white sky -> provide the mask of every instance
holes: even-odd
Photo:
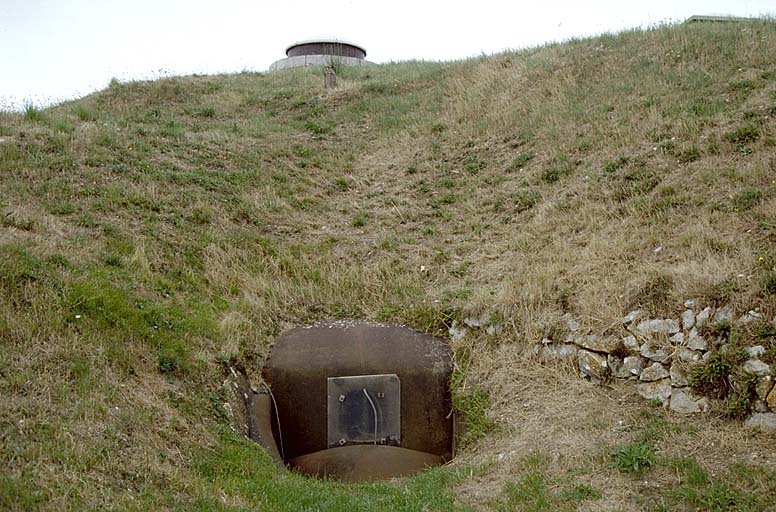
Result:
[[[367,48],[368,59],[375,62],[412,59],[446,60],[531,46],[547,42],[669,21],[680,21],[694,14],[727,14],[741,16],[776,15],[776,0],[655,0],[639,2],[624,0],[593,0],[583,1],[537,0],[528,2],[483,0],[464,2],[451,1],[415,1],[292,0],[268,2],[257,0],[0,0],[0,109],[17,108],[29,102],[39,106],[84,95],[105,87],[111,78],[126,80],[181,74],[231,72],[246,70],[265,71],[272,62],[284,57],[284,47],[295,41],[323,35],[351,40]]]

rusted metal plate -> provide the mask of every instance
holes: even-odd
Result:
[[[452,454],[453,432],[449,383],[452,366],[451,352],[446,342],[402,326],[350,320],[324,322],[287,331],[279,337],[264,368],[263,375],[271,387],[277,402],[286,460],[306,454],[324,450],[328,447],[327,400],[328,378],[361,375],[396,374],[401,381],[400,400],[400,430],[401,446],[407,449],[430,453],[449,460]]]
[[[325,450],[297,457],[289,461],[291,467],[307,475],[339,480],[345,482],[363,482],[393,478],[415,474],[428,468],[442,464],[444,460],[440,456],[422,452],[396,447],[376,445],[354,445]]]
[[[327,416],[328,448],[353,444],[365,444],[400,445],[401,440],[400,423],[400,380],[396,374],[380,375],[332,377],[327,379]]]

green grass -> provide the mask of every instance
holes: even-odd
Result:
[[[643,441],[618,446],[610,452],[610,466],[620,471],[626,473],[640,473],[654,464],[655,450],[650,443]]]
[[[602,497],[601,491],[587,484],[575,482],[571,477],[565,475],[561,477],[551,474],[548,470],[549,463],[538,456],[532,456],[523,461],[526,475],[520,477],[517,481],[508,483],[505,490],[506,502],[498,509],[505,511],[518,510],[528,512],[537,512],[550,510],[559,511],[575,511],[586,502],[594,502]]]
[[[202,453],[195,464],[196,485],[203,498],[176,506],[182,510],[193,508],[204,510],[218,509],[225,510],[242,510],[247,508],[263,510],[294,511],[312,509],[338,511],[362,510],[413,511],[421,507],[426,510],[469,510],[465,506],[456,503],[455,496],[451,491],[453,486],[472,472],[467,468],[453,469],[435,469],[408,481],[406,485],[399,486],[383,483],[348,485],[332,482],[324,482],[291,473],[278,473],[269,457],[257,446],[243,439],[238,439],[231,431],[224,431],[221,435],[222,442],[217,450]],[[236,506],[224,506],[224,500],[218,495],[238,498]]]
[[[680,484],[661,497],[651,500],[651,510],[700,510],[713,512],[742,511],[766,511],[772,509],[772,497],[776,487],[773,483],[774,472],[755,466],[739,463],[734,465],[722,474],[711,475],[692,458],[668,459],[663,464],[678,475],[681,480]]]

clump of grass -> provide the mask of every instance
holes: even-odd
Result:
[[[629,160],[627,157],[621,156],[614,160],[611,160],[605,163],[604,168],[604,172],[609,173],[613,173],[624,167],[628,164]]]
[[[724,352],[714,352],[705,363],[696,366],[690,371],[689,382],[691,387],[697,392],[703,395],[719,399],[727,398],[733,390],[733,385],[730,378],[736,368],[745,358],[742,351],[734,348],[730,348]]]
[[[767,293],[772,295],[776,294],[776,271],[770,271],[767,276],[765,280],[764,288]]]
[[[733,199],[733,205],[736,210],[741,211],[745,211],[750,209],[758,203],[760,202],[763,197],[763,191],[757,188],[751,188],[742,191],[736,194]]]
[[[368,213],[363,212],[359,212],[359,213],[355,215],[352,221],[352,225],[355,227],[363,227],[367,225],[369,221],[369,217]]]
[[[350,182],[347,178],[343,177],[339,177],[335,179],[334,184],[336,189],[341,192],[347,191],[350,187]]]
[[[776,477],[776,473],[761,466],[737,463],[717,473],[713,477],[693,458],[682,457],[667,460],[665,466],[677,474],[681,483],[676,487],[671,489],[658,499],[653,500],[660,510],[698,510],[719,512],[728,511],[767,511],[772,502],[772,497],[776,489],[773,478]]]
[[[163,373],[173,373],[180,369],[181,365],[181,361],[179,356],[177,354],[165,352],[159,356],[159,364],[158,362],[159,371]]]
[[[623,473],[638,474],[655,463],[656,458],[654,445],[644,440],[618,446],[609,453],[610,467],[614,468]]]
[[[464,169],[471,174],[477,174],[486,167],[486,163],[477,156],[475,155],[469,155],[464,161]]]
[[[541,199],[541,195],[538,191],[532,190],[521,190],[513,195],[514,204],[517,212],[519,213],[530,209],[538,203]]]
[[[73,108],[73,112],[79,120],[86,122],[92,122],[97,120],[97,116],[96,112],[85,105],[79,104]]]
[[[526,468],[526,474],[522,475],[517,481],[508,483],[505,489],[506,499],[506,510],[516,510],[528,512],[542,512],[550,510],[564,512],[577,511],[582,503],[599,499],[604,495],[601,491],[589,485],[574,482],[572,478],[566,475],[556,476],[550,475],[547,469],[547,463],[542,459],[536,456],[530,456],[521,465]]]
[[[752,123],[748,123],[732,131],[725,134],[725,139],[729,142],[737,144],[748,144],[757,141],[760,136],[760,129]]]
[[[646,282],[633,293],[630,302],[632,308],[642,307],[648,311],[653,315],[666,316],[670,316],[675,303],[674,280],[670,275],[662,273],[655,273],[647,278]]]
[[[677,156],[677,160],[681,163],[685,164],[688,163],[693,162],[701,158],[701,151],[697,146],[693,145],[679,152]]]
[[[304,125],[305,129],[311,133],[315,135],[328,135],[333,133],[333,128],[327,124],[320,122],[316,120],[308,120]]]
[[[33,104],[29,104],[25,107],[24,116],[27,120],[34,122],[40,122],[45,120],[44,112],[32,105]]]
[[[554,165],[545,169],[542,173],[541,176],[542,181],[549,184],[553,184],[559,181],[563,178],[573,173],[573,167],[567,164],[561,164],[559,165]]]
[[[212,209],[207,206],[198,206],[193,209],[191,217],[192,222],[201,225],[208,224],[212,221],[213,213]]]
[[[514,157],[508,166],[507,171],[510,172],[524,168],[535,156],[534,153],[530,152],[523,152]]]
[[[210,106],[202,108],[195,114],[199,117],[206,118],[215,118],[216,116],[216,111],[215,107]]]

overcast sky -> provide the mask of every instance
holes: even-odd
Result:
[[[272,62],[283,57],[285,46],[295,41],[323,35],[353,41],[367,48],[367,58],[377,63],[411,59],[446,60],[527,47],[551,41],[685,19],[694,14],[729,14],[739,16],[776,15],[776,0],[652,0],[644,3],[621,0],[562,1],[558,0],[512,1],[419,1],[285,0],[270,2],[251,0],[0,0],[0,108],[18,107],[27,103],[42,105],[77,97],[105,87],[112,77],[128,80],[180,74],[231,72],[246,70],[265,71]]]

